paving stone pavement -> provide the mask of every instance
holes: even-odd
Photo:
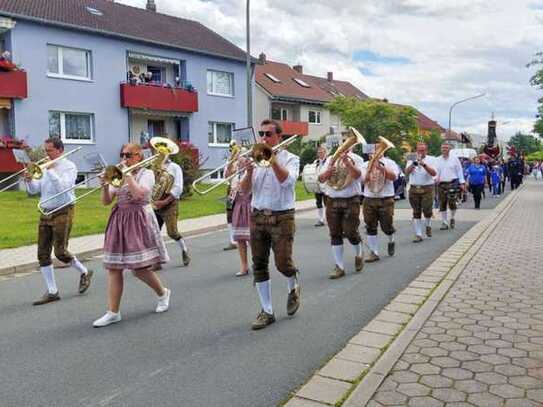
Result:
[[[371,407],[386,406],[543,406],[543,276],[541,264],[543,220],[541,213],[543,198],[543,188],[536,184],[529,184],[520,192],[519,197],[462,273],[400,358],[367,405]]]

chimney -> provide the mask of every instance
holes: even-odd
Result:
[[[156,5],[154,0],[147,0],[146,9],[150,11],[156,12]]]
[[[327,79],[329,82],[333,82],[334,78],[333,80],[333,72],[328,72],[327,75]]]
[[[298,65],[293,66],[293,69],[300,74],[303,74],[303,66],[298,64]]]
[[[266,54],[262,53],[260,53],[258,60],[259,64],[263,65],[266,64]]]

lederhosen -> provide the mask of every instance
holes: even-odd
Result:
[[[458,179],[454,179],[447,182],[440,182],[438,185],[438,194],[440,207],[440,211],[444,213],[447,209],[447,203],[450,210],[457,210],[457,199],[460,188],[459,181]]]
[[[431,218],[433,212],[434,192],[435,188],[433,184],[429,185],[411,185],[409,192],[409,202],[413,210],[413,219],[421,219],[423,213],[425,218]]]
[[[64,263],[71,263],[73,256],[68,250],[68,245],[73,221],[74,211],[74,205],[70,205],[50,215],[41,215],[38,230],[38,259],[40,267],[45,267],[52,264],[51,253],[54,248],[55,257]]]

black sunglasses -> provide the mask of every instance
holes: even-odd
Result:
[[[133,153],[127,152],[121,152],[120,154],[120,158],[128,158],[128,159],[133,157],[134,155]]]
[[[275,134],[271,131],[259,131],[258,133],[260,137],[270,137],[274,135]]]

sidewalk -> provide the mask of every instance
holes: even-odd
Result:
[[[284,407],[315,407],[328,405],[353,407],[408,406],[543,406],[543,277],[541,265],[543,218],[540,214],[543,200],[543,187],[528,180],[521,190],[511,193],[493,211],[492,215],[478,223],[425,270],[334,357],[313,376]]]
[[[37,244],[17,248],[0,250],[0,276],[10,274],[24,272],[35,269],[38,265],[36,258],[37,252]],[[178,222],[179,229],[184,237],[222,229],[226,226],[226,214],[219,214],[184,220]],[[79,237],[71,238],[69,244],[69,250],[74,254],[81,258],[92,256],[101,252],[103,246],[104,234],[97,234]],[[315,206],[314,200],[296,201],[296,211],[303,211],[313,209]],[[165,238],[167,233],[164,229],[162,233]]]

